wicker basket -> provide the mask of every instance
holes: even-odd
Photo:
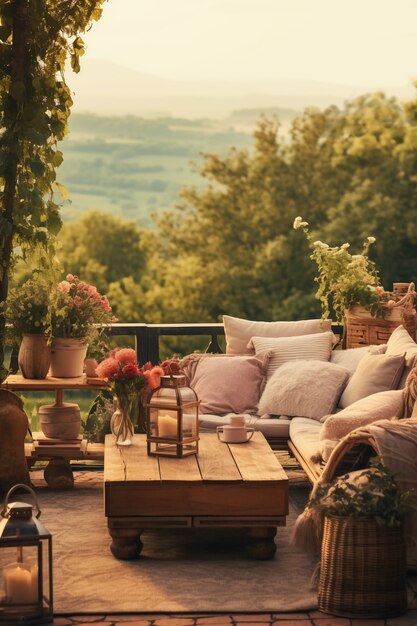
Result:
[[[345,314],[346,326],[346,348],[351,348],[369,345],[373,345],[386,343],[392,333],[399,325],[403,325],[415,341],[416,337],[416,311],[402,308],[395,308],[390,311],[386,318],[377,318],[373,316],[366,309],[359,305],[354,305],[347,310]]]
[[[318,601],[320,611],[340,616],[366,618],[390,617],[399,615],[407,611],[406,578],[406,552],[402,526],[390,527],[377,524],[374,520],[330,516],[326,516],[324,521]]]

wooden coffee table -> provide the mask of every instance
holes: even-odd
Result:
[[[288,510],[288,479],[282,467],[262,434],[256,431],[250,442],[242,444],[226,444],[219,441],[216,434],[206,433],[200,434],[199,455],[182,458],[159,458],[146,455],[146,435],[135,435],[131,447],[116,446],[113,435],[107,435],[105,445],[104,478],[105,512],[112,541],[111,550],[114,556],[120,559],[133,559],[139,557],[142,547],[140,537],[143,529],[156,528],[202,527],[211,529],[230,527],[247,528],[247,555],[253,558],[262,559],[272,558],[276,550],[274,539],[278,526],[285,526]]]

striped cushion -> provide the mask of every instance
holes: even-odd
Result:
[[[333,332],[324,332],[313,334],[300,336],[276,338],[256,337],[252,337],[248,345],[255,349],[257,357],[269,352],[270,356],[267,373],[268,380],[272,375],[280,366],[289,361],[304,359],[305,360],[312,360],[329,361],[332,352],[333,336]]]

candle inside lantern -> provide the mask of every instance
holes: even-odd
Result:
[[[176,438],[178,430],[178,421],[175,412],[175,417],[171,416],[168,412],[162,415],[158,415],[158,435],[161,437],[172,437]],[[174,412],[170,412],[170,413],[174,414]]]
[[[7,601],[12,604],[36,603],[38,599],[38,570],[37,565],[33,566],[22,562],[17,562],[9,565],[4,568],[4,582]]]

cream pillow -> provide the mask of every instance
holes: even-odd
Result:
[[[224,314],[223,319],[226,341],[226,353],[238,355],[247,354],[254,355],[254,348],[248,348],[248,343],[252,337],[284,337],[305,335],[328,331],[331,329],[331,320],[327,320],[315,319],[311,320],[289,321],[264,322],[260,321],[251,321],[225,315]]]
[[[335,414],[331,414],[325,415],[321,420],[324,424],[320,432],[320,439],[323,440],[327,439],[338,440],[357,428],[382,419],[388,419],[402,413],[404,401],[404,394],[403,390],[389,390],[367,396],[355,402],[339,412]]]
[[[280,366],[289,361],[309,360],[329,361],[332,352],[333,332],[320,333],[291,337],[274,338],[252,337],[249,346],[254,348],[257,357],[261,358],[263,354],[269,353],[269,360],[267,374],[268,380]]]
[[[323,416],[333,411],[349,376],[348,370],[337,365],[316,360],[298,360],[288,362],[279,367],[267,383],[259,402],[258,413],[262,416],[274,415],[301,416],[320,420]]]
[[[417,345],[416,343],[409,334],[407,330],[402,326],[399,326],[393,331],[388,340],[387,345],[386,355],[390,356],[393,355],[405,354],[407,358],[414,355],[417,355]]]
[[[382,391],[396,389],[401,378],[405,364],[405,355],[388,356],[385,354],[368,354],[363,357],[345,389],[340,400],[339,407],[345,408],[360,399]]]
[[[348,369],[351,375],[354,373],[359,363],[365,355],[370,353],[375,354],[384,353],[386,349],[386,344],[377,346],[376,345],[359,347],[346,349],[337,349],[332,351],[330,359],[331,362],[346,368]]]

